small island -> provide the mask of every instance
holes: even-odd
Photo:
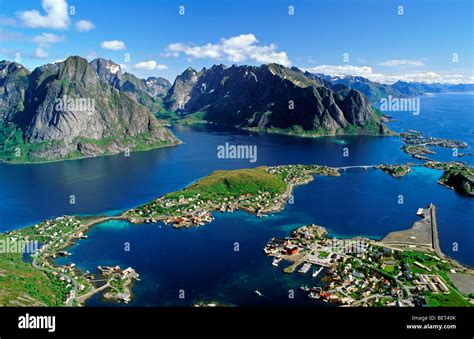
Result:
[[[467,148],[468,144],[464,142],[455,140],[432,137],[424,137],[422,132],[417,131],[413,130],[408,130],[407,132],[403,132],[399,134],[402,138],[402,141],[406,144],[401,148],[405,153],[410,154],[413,158],[424,161],[433,161],[433,160],[424,156],[430,154],[437,154],[427,146],[437,147],[452,148]]]
[[[409,164],[403,165],[394,165],[383,164],[379,165],[374,168],[380,169],[385,173],[386,173],[394,177],[402,177],[408,174],[411,170],[411,168]]]

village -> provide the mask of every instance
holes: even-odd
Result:
[[[174,228],[196,226],[200,226],[213,221],[212,211],[217,211],[222,213],[227,212],[231,213],[237,210],[242,210],[256,215],[260,217],[283,209],[286,202],[290,197],[294,186],[305,184],[313,180],[312,175],[317,175],[339,176],[339,172],[333,168],[315,165],[282,165],[278,166],[266,167],[265,171],[273,176],[277,180],[282,181],[282,189],[278,190],[263,188],[256,190],[230,190],[213,194],[191,190],[192,186],[188,189],[165,195],[149,203],[125,212],[122,216],[132,223],[156,223],[161,220],[166,224],[172,224]]]
[[[105,267],[97,267],[101,277],[96,277],[90,272],[82,272],[77,268],[75,263],[71,262],[59,265],[53,260],[62,257],[66,257],[71,254],[66,250],[80,239],[87,239],[86,232],[91,226],[109,219],[107,217],[81,218],[74,216],[62,216],[51,220],[47,220],[30,227],[6,233],[12,241],[36,242],[40,245],[34,253],[30,253],[27,260],[31,260],[33,266],[58,280],[63,294],[65,295],[64,304],[68,306],[81,305],[87,298],[101,291],[108,290],[103,297],[115,301],[129,302],[131,298],[131,288],[134,280],[138,280],[139,275],[131,268],[122,270],[118,265],[109,270]]]
[[[426,253],[413,249],[401,249],[381,242],[363,238],[339,239],[326,237],[328,231],[323,227],[312,224],[296,228],[288,238],[271,238],[264,249],[267,255],[273,257],[272,265],[277,266],[283,261],[291,263],[282,270],[289,274],[312,274],[314,286],[302,285],[299,290],[310,298],[325,302],[335,303],[342,306],[420,306],[437,305],[437,301],[448,299],[455,306],[473,305],[467,301],[469,296],[461,294],[449,279],[448,274],[462,273],[465,269],[433,254]]]

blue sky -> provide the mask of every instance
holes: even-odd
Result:
[[[75,55],[109,58],[123,66],[125,70],[143,77],[151,75],[163,76],[171,80],[189,66],[199,69],[218,63],[258,65],[262,63],[276,62],[314,71],[338,75],[346,74],[361,75],[380,82],[393,82],[397,79],[432,82],[473,82],[473,0],[398,0],[312,0],[289,1],[273,0],[250,1],[240,0],[202,1],[102,0],[0,0],[0,59],[13,60],[19,56],[19,61],[29,68]],[[294,6],[294,15],[289,15],[289,6]],[[184,16],[179,13],[180,5],[184,6]]]

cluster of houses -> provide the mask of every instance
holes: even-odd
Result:
[[[102,276],[106,277],[107,279],[114,278],[119,278],[113,280],[115,284],[120,283],[120,289],[114,288],[104,293],[103,297],[107,299],[118,300],[122,300],[127,304],[131,299],[131,286],[134,280],[139,280],[139,275],[133,268],[129,267],[123,270],[118,266],[97,266],[98,269]],[[112,285],[114,284],[112,281]]]
[[[268,255],[293,255],[298,253],[300,249],[297,244],[294,243],[292,238],[271,238],[268,242],[263,251]]]
[[[137,279],[139,276],[138,274],[133,268],[129,267],[126,269],[122,270],[117,264],[116,266],[98,266],[97,268],[99,271],[104,277],[108,277],[114,274],[118,275],[123,280],[129,278]]]
[[[423,291],[428,291],[432,293],[450,293],[449,287],[441,277],[432,273],[430,268],[417,261],[411,263],[425,270],[430,274],[414,273],[408,262],[401,259],[398,252],[391,248],[360,239],[341,240],[325,238],[327,232],[325,228],[314,225],[309,225],[298,228],[291,233],[291,237],[270,239],[264,249],[265,253],[280,260],[284,259],[293,262],[293,266],[302,263],[304,268],[309,265],[315,265],[328,268],[325,274],[330,280],[323,288],[302,286],[302,290],[309,293],[310,298],[342,304],[358,306],[367,305],[407,306],[427,306]],[[299,272],[306,273],[308,269],[300,269]],[[299,256],[292,256],[299,253],[303,254]]]
[[[424,274],[418,274],[417,278],[413,283],[418,286],[422,286],[426,289],[433,293],[450,293],[449,289],[446,284],[439,276],[431,274],[432,275]]]
[[[278,203],[278,194],[273,192],[263,191],[259,191],[255,194],[242,194],[238,196],[230,196],[214,197],[212,200],[204,199],[199,192],[195,196],[187,197],[181,196],[176,199],[164,196],[150,203],[135,209],[128,212],[131,223],[140,223],[144,221],[147,223],[156,223],[160,218],[167,224],[171,224],[175,227],[201,226],[214,220],[211,212],[215,210],[221,212],[233,212],[239,209],[247,210],[260,216],[274,204]]]

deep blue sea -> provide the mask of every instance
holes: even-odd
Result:
[[[275,236],[286,236],[295,227],[309,223],[326,226],[333,235],[340,237],[365,236],[378,239],[391,231],[409,228],[416,219],[416,210],[433,202],[437,207],[441,247],[445,253],[474,267],[474,201],[436,184],[442,172],[419,167],[403,178],[394,178],[379,171],[356,171],[343,173],[341,177],[318,177],[308,185],[297,187],[294,193],[294,204],[288,204],[283,212],[264,218],[259,218],[239,212],[231,214],[216,214],[216,221],[202,227],[180,230],[159,224],[130,225],[121,221],[112,221],[94,227],[87,238],[70,249],[73,255],[61,261],[73,261],[82,269],[94,272],[97,265],[133,266],[142,277],[134,288],[135,297],[129,305],[190,305],[199,300],[213,300],[236,305],[295,305],[316,304],[297,290],[302,283],[311,283],[311,276],[298,273],[287,275],[272,265],[262,250],[268,239]],[[130,154],[130,158],[123,155],[37,165],[16,165],[0,164],[0,231],[9,230],[65,214],[114,214],[164,194],[184,187],[214,170],[296,163],[323,164],[333,166],[417,162],[400,150],[402,143],[398,137],[330,137],[311,139],[252,133],[209,126],[176,126],[172,131],[184,142],[180,146]],[[408,112],[388,113],[397,120],[389,125],[395,132],[413,128],[431,136],[458,139],[474,145],[474,94],[440,94],[421,97],[421,114],[416,116]],[[257,161],[217,159],[217,146],[227,143],[257,145],[258,153]],[[432,158],[440,160],[453,160],[451,150],[437,148]],[[109,305],[96,296],[87,305]],[[459,160],[474,164],[474,157],[464,157]],[[288,289],[295,289],[295,298],[288,298]],[[404,204],[397,204],[399,195],[404,195]],[[76,204],[70,205],[70,195],[75,195]],[[344,147],[349,149],[349,157],[343,157]],[[178,298],[181,288],[185,293],[185,299]],[[130,252],[124,251],[125,243],[130,243]],[[253,290],[259,290],[264,296],[258,297]],[[471,145],[464,153],[474,153]],[[237,242],[240,251],[233,251]],[[453,252],[454,242],[459,251]]]

